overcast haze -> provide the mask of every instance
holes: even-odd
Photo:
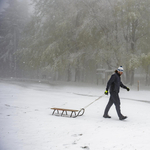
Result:
[[[150,107],[150,0],[49,0],[0,0],[0,150],[114,150],[149,150],[150,128],[149,105]],[[119,94],[121,101],[121,108],[122,114],[128,117],[125,121],[119,121],[114,105],[109,112],[111,119],[107,119],[103,118],[103,114],[110,95],[104,95],[107,82],[110,77],[119,66],[123,66],[124,70],[120,80],[131,90],[129,91],[121,89]],[[83,116],[71,118],[67,114],[62,116],[59,114],[52,115],[51,108],[56,107],[79,110],[85,108],[85,112]],[[92,104],[89,107],[84,107]]]
[[[149,43],[150,37],[149,33],[150,21],[150,2],[147,0],[142,1],[138,0],[126,0],[122,1],[116,0],[111,1],[107,0],[79,1],[68,0],[60,1],[52,1],[54,0],[45,1],[23,0],[1,0],[0,3],[1,14],[0,21],[1,30],[0,31],[0,54],[1,70],[0,77],[5,78],[32,79],[49,80],[90,83],[100,85],[104,85],[107,81],[109,77],[119,66],[123,66],[124,72],[122,79],[125,83],[131,85],[140,84],[143,86],[150,86],[150,60]]]

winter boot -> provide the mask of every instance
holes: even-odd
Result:
[[[107,115],[103,115],[104,118],[111,118],[111,116]]]
[[[128,117],[126,116],[122,116],[118,119],[120,120],[124,120]]]

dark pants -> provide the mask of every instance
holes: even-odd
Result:
[[[118,93],[114,92],[113,92],[111,93],[110,94],[110,98],[104,112],[104,115],[108,115],[109,110],[113,104],[115,105],[118,116],[120,118],[124,115],[121,114],[120,105],[120,99]]]

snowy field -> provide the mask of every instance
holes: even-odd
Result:
[[[64,86],[57,84],[52,84],[48,85],[44,84],[27,84],[19,82],[13,83],[9,83],[4,81],[0,81],[0,150],[150,150],[150,90],[142,91],[133,90],[130,86],[131,91],[127,92],[126,90],[122,89],[120,93],[122,114],[128,116],[127,120],[121,121],[119,120],[114,106],[110,109],[109,115],[113,118],[109,119],[106,119],[102,117],[105,107],[108,101],[109,96],[105,96],[86,108],[84,115],[76,118],[71,118],[67,116],[60,116],[52,115],[52,110],[49,108],[55,107],[59,107],[73,109],[79,109],[84,107],[96,99],[104,93],[106,87],[94,86],[86,86],[68,85]]]

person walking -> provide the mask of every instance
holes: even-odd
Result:
[[[108,113],[112,105],[114,104],[119,118],[121,120],[123,120],[127,118],[127,116],[124,116],[121,114],[120,103],[121,105],[120,100],[118,93],[119,95],[120,87],[121,87],[127,90],[128,92],[130,89],[124,85],[121,81],[121,78],[120,77],[123,73],[123,68],[121,65],[116,71],[115,69],[115,73],[112,75],[107,83],[106,90],[104,93],[107,95],[108,95],[108,89],[110,93],[110,97],[107,105],[106,106],[103,117],[106,118],[110,118],[112,117],[108,115]]]

